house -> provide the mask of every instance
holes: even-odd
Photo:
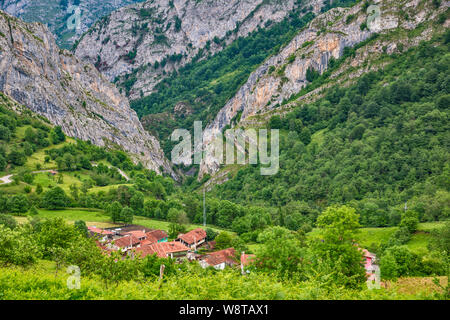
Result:
[[[237,264],[236,260],[235,259],[235,252],[234,248],[227,248],[229,249],[220,250],[222,251],[213,252],[207,255],[201,260],[200,259],[200,264],[203,268],[212,267],[213,267],[218,270],[223,270],[227,266],[232,266]]]
[[[366,275],[369,281],[376,281],[376,277],[378,272],[380,271],[379,267],[376,263],[376,255],[372,253],[365,249],[362,249],[363,253],[364,261],[364,267],[366,271]]]
[[[135,231],[131,231],[123,233],[125,235],[131,235],[135,237],[140,241],[145,240],[147,238],[145,230],[133,230]]]
[[[187,253],[190,249],[181,243],[176,241],[172,241],[170,242],[165,242],[155,243],[148,245],[144,245],[139,247],[135,249],[136,254],[140,254],[142,258],[143,257],[150,255],[156,254],[159,258],[169,258],[176,259],[185,258]]]
[[[367,250],[366,249],[362,249],[363,253],[364,261],[364,266],[366,270],[367,270],[371,269],[374,264],[375,264],[376,256],[375,254],[371,253]]]
[[[177,239],[175,240],[180,242],[186,246],[194,250],[195,250],[200,246],[206,242],[206,231],[200,228],[198,228],[187,232],[189,233],[179,235]]]
[[[152,237],[158,241],[155,242],[167,242],[168,240],[168,236],[166,232],[162,230],[160,230],[156,229],[158,230],[153,230],[149,232],[146,233],[147,238],[148,237]]]
[[[107,247],[110,249],[115,250],[120,250],[123,252],[125,252],[133,248],[139,247],[140,243],[139,239],[132,235],[126,235],[122,237],[114,240],[108,243]]]
[[[89,226],[88,229],[89,235],[98,239],[102,241],[105,241],[112,238],[114,235],[114,233],[108,230],[104,230],[96,227],[94,226]]]

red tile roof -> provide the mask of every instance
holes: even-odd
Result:
[[[226,249],[208,254],[205,259],[202,259],[211,266],[215,266],[220,264],[223,263],[234,264],[236,263],[235,258],[235,252],[234,248],[230,248]]]
[[[140,243],[139,239],[132,235],[128,235],[121,238],[117,239],[113,241],[116,246],[121,248],[130,246],[130,242],[132,246],[136,245]],[[131,237],[131,241],[130,239]]]
[[[177,239],[180,239],[185,242],[189,245],[191,245],[202,240],[206,238],[206,231],[200,228],[198,228],[193,230],[192,230],[185,234],[179,236]]]
[[[126,232],[124,233],[125,235],[129,234],[134,236],[139,239],[144,238],[146,238],[146,233],[140,230],[135,230],[133,231]]]
[[[151,255],[156,253],[158,257],[163,258],[167,258],[170,253],[184,252],[189,250],[189,248],[179,242],[171,241],[173,242],[168,242],[156,243],[149,245],[145,245],[138,248],[136,250],[137,253],[141,253],[141,257],[145,257],[147,255]]]
[[[153,244],[158,242],[158,239],[155,237],[151,235],[147,235],[146,239],[141,241],[141,245],[148,245]]]
[[[157,239],[157,241],[167,238],[168,238],[168,236],[166,232],[162,230],[153,230],[151,231],[146,233],[147,237],[151,236]]]
[[[110,231],[101,229],[94,226],[90,226],[89,228],[88,226],[88,230],[94,233],[106,235],[113,235],[114,233]]]

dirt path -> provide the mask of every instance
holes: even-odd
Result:
[[[118,171],[128,182],[130,179],[121,169],[117,168]]]
[[[131,179],[126,175],[127,174],[120,169],[115,167],[113,168],[116,168],[118,170],[119,174],[123,177],[128,181]],[[99,165],[95,163],[92,163],[92,167],[93,166],[95,167]],[[112,168],[112,166],[108,165],[108,168]]]
[[[11,174],[0,178],[0,185],[3,184],[7,184],[13,182],[13,180],[11,179],[13,175]]]
[[[3,177],[0,177],[0,185],[7,184],[13,182],[12,177],[15,175],[11,174]],[[130,179],[125,172],[118,168],[116,168],[121,176],[125,178],[128,182]],[[38,173],[53,172],[57,172],[57,170],[49,169],[47,170],[42,170],[32,171],[33,174]],[[92,166],[96,167],[99,164],[92,163]],[[110,168],[113,166],[107,166]]]
[[[11,174],[3,177],[0,177],[0,185],[4,184],[8,184],[13,182],[12,178],[14,175],[15,174]],[[32,171],[33,174],[37,173],[54,172],[58,172],[55,170],[50,169],[48,170],[44,170]]]

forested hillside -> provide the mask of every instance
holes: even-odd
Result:
[[[240,170],[231,180],[216,188],[215,194],[226,199],[242,202],[260,202],[275,206],[284,206],[293,201],[301,200],[313,207],[322,207],[334,203],[346,203],[353,201],[372,208],[367,218],[374,225],[385,225],[389,223],[389,206],[398,205],[415,197],[444,196],[447,200],[441,199],[443,207],[448,206],[449,156],[449,76],[450,58],[448,54],[450,32],[431,41],[422,43],[419,47],[410,49],[406,52],[383,57],[387,66],[378,71],[365,74],[352,85],[348,87],[335,86],[326,91],[323,98],[313,103],[301,105],[285,116],[273,116],[270,120],[270,128],[282,129],[280,171],[277,175],[269,177],[259,176],[259,167],[249,166]],[[435,219],[439,217],[423,213],[426,219]]]
[[[301,2],[298,7],[279,23],[267,23],[264,28],[259,28],[244,37],[240,37],[228,45],[222,40],[218,38],[214,40],[217,44],[225,46],[223,50],[214,54],[208,53],[208,47],[198,52],[191,63],[171,73],[155,86],[155,91],[148,96],[131,100],[131,106],[138,114],[145,128],[158,137],[165,152],[168,157],[173,146],[169,138],[171,132],[176,128],[192,129],[193,121],[198,120],[203,121],[205,125],[213,120],[217,113],[247,80],[250,74],[267,58],[277,53],[284,46],[303,28],[316,16],[311,12],[311,8]],[[325,2],[320,11],[325,12],[334,7],[349,6],[356,2],[352,0],[339,0],[331,3]],[[124,88],[131,88],[136,80],[136,74],[132,73],[125,76]]]

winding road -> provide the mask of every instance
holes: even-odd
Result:
[[[0,178],[0,185],[3,184],[7,184],[13,182],[13,180],[11,179],[13,175],[11,174]]]
[[[0,185],[5,184],[7,184],[13,182],[12,177],[15,175],[11,174],[3,177],[0,177]],[[54,170],[48,169],[50,170],[44,170],[32,171],[31,173],[35,174],[35,173],[52,172],[56,172],[58,171]]]
[[[13,182],[12,178],[14,175],[12,174],[11,174],[1,177],[0,178],[0,185],[12,183]],[[125,172],[118,168],[116,168],[122,177],[123,177],[128,181],[131,179],[127,176]],[[50,170],[44,170],[32,171],[33,174],[37,173],[52,172],[59,172],[56,170],[48,169]],[[99,164],[92,163],[92,166],[96,167]],[[108,168],[111,168],[113,166],[108,166]]]

